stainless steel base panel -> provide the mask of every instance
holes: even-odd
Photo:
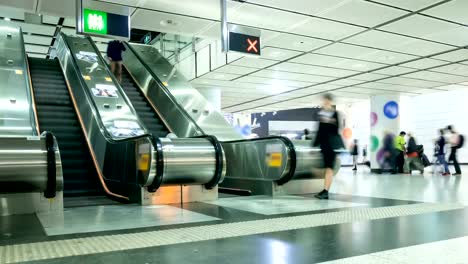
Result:
[[[34,193],[20,193],[0,194],[0,216],[16,215],[21,214],[29,214],[49,212],[59,212],[63,211],[63,192],[57,192],[55,199],[49,199],[45,198],[43,193],[36,192]]]
[[[232,189],[246,190],[250,191],[252,195],[266,195],[273,196],[293,194],[306,194],[318,192],[323,189],[323,183],[324,179],[309,179],[293,180],[283,185],[278,185],[274,182],[268,180],[254,179],[230,178],[225,178],[224,182],[220,186],[221,188],[224,187]]]
[[[213,201],[218,199],[218,187],[208,190],[204,186],[200,185],[179,185],[175,186],[164,186],[159,188],[155,193],[151,193],[144,189],[141,195],[142,195],[141,204],[144,205],[173,204],[177,204],[195,202],[209,201]]]

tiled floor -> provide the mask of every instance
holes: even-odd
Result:
[[[361,170],[354,174],[347,168],[343,168],[335,179],[329,201],[317,201],[310,195],[274,197],[231,197],[208,203],[194,203],[178,205],[143,207],[123,205],[83,206],[67,209],[61,219],[45,215],[38,216],[46,229],[41,228],[39,220],[34,215],[0,218],[0,263],[28,261],[32,263],[202,263],[322,263],[468,263],[464,248],[468,243],[468,208],[468,181],[463,177],[446,177],[430,175],[377,175]]]
[[[124,205],[111,205],[109,206],[95,206],[71,208],[66,208],[62,214],[52,213],[54,214],[38,214],[38,217],[44,227],[46,234],[50,236],[58,235],[97,232],[139,228],[200,222],[218,220],[217,218],[166,205],[150,206]]]

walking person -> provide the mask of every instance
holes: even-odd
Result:
[[[437,161],[443,166],[444,170],[443,176],[449,176],[450,174],[447,161],[446,162],[445,153],[445,149],[446,141],[444,135],[444,129],[441,129],[439,130],[440,136],[437,141],[436,145],[436,149]]]
[[[408,139],[407,154],[406,167],[408,168],[410,175],[413,167],[420,171],[421,174],[425,173],[424,172],[424,166],[421,161],[421,157],[419,155],[418,150],[418,146],[415,139],[411,133],[408,134]]]
[[[353,171],[357,171],[358,157],[358,148],[359,148],[358,144],[358,140],[356,139],[355,139],[352,145],[351,149],[351,153],[353,160]]]
[[[123,59],[122,56],[122,52],[126,50],[126,49],[122,42],[118,40],[113,40],[108,43],[107,51],[107,55],[110,61],[110,65],[112,73],[113,73],[117,80],[121,83],[122,81],[122,63]]]
[[[406,133],[407,132],[401,131],[399,135],[400,136],[395,137],[394,141],[395,157],[394,165],[393,174],[399,173],[403,173],[404,171],[405,158],[406,148],[406,143],[405,139]]]
[[[338,113],[333,106],[333,96],[330,94],[323,94],[323,103],[322,108],[318,115],[319,117],[319,126],[313,146],[319,146],[321,150],[325,172],[324,190],[314,196],[319,199],[329,199],[329,190],[332,184],[334,167],[336,158],[336,149],[342,149],[344,146],[341,136],[339,134],[339,118]]]
[[[449,157],[449,162],[452,161],[455,169],[455,174],[453,174],[454,176],[461,175],[461,170],[457,157],[457,150],[462,147],[464,139],[463,138],[460,134],[456,132],[456,131],[452,125],[448,125],[447,129],[451,134],[450,141],[451,151]]]

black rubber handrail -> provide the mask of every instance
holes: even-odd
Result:
[[[126,43],[125,42],[125,46],[128,47],[129,51],[131,51],[142,65],[155,81],[158,85],[160,89],[162,89],[172,102],[183,114],[192,124],[197,130],[196,132],[202,135],[206,135],[205,134],[201,128],[200,128],[196,122],[188,113],[177,101],[177,100],[167,88],[161,81],[158,76],[154,73],[150,66],[146,63],[130,44]]]
[[[294,145],[290,139],[286,137],[280,136],[267,136],[269,137],[258,138],[248,139],[244,139],[228,141],[224,141],[221,143],[235,143],[254,142],[267,140],[271,140],[275,139],[280,140],[285,144],[289,151],[290,159],[290,166],[289,170],[287,174],[281,178],[275,181],[278,185],[283,185],[293,179],[296,170],[297,164],[297,158],[296,151]]]
[[[156,173],[155,178],[151,184],[147,188],[148,192],[156,192],[158,188],[162,185],[164,172],[164,156],[163,149],[161,141],[158,137],[153,137],[153,144],[156,149]]]
[[[103,123],[96,104],[94,100],[91,100],[92,96],[90,93],[89,89],[84,89],[87,96],[87,100],[91,105],[93,114],[100,129],[103,133],[103,135],[107,142],[112,143],[128,142],[144,138],[151,138],[153,135],[146,133],[138,136],[119,139],[116,139],[111,136],[106,128]],[[84,80],[82,75],[78,74],[79,72],[78,64],[70,46],[67,37],[64,33],[60,33],[68,50],[70,53],[71,60],[78,77],[78,79],[82,87],[88,87]]]
[[[55,138],[52,132],[46,131],[43,134],[45,135],[45,139],[47,155],[47,181],[46,188],[44,192],[44,197],[50,199],[56,197],[57,188],[56,187],[57,182],[56,181],[57,172],[56,163],[56,149]]]
[[[215,136],[211,135],[204,135],[200,136],[192,137],[194,138],[204,138],[208,140],[213,146],[215,150],[216,160],[216,164],[214,176],[209,182],[204,185],[206,189],[212,189],[216,187],[220,182],[222,180],[224,167],[224,161],[223,148],[220,142],[219,141]]]

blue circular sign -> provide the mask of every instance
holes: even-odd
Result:
[[[384,107],[383,111],[385,116],[390,119],[394,119],[398,117],[399,113],[399,106],[397,102],[393,101],[388,101],[384,106]]]

